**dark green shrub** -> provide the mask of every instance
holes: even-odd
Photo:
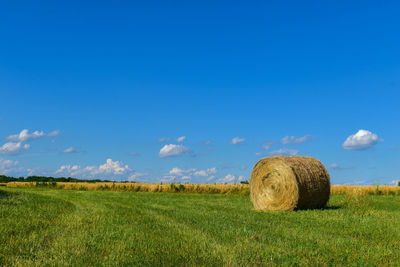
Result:
[[[179,191],[182,192],[186,189],[185,188],[183,184],[180,184],[179,187]]]
[[[382,195],[382,191],[379,190],[379,186],[377,184],[376,188],[375,195]]]
[[[179,190],[179,188],[173,183],[171,183],[170,186],[171,191],[174,192],[178,192]]]

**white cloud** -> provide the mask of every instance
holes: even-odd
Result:
[[[162,183],[167,183],[172,182],[174,178],[172,177],[173,178],[165,176],[163,178],[158,181]]]
[[[53,131],[48,134],[47,135],[47,136],[52,137],[59,135],[61,132],[58,130],[54,130],[56,131]]]
[[[392,180],[390,183],[390,185],[400,185],[400,180]]]
[[[135,156],[136,157],[140,156],[140,153],[136,152],[135,152],[128,153],[132,156]]]
[[[215,179],[217,177],[213,176],[209,176],[211,177],[207,178],[207,181],[210,181]]]
[[[18,164],[18,161],[7,160],[0,158],[0,175],[6,175],[11,172],[15,171]]]
[[[190,150],[189,148],[182,145],[168,144],[161,148],[160,152],[159,153],[159,157],[163,158],[167,157],[178,156],[189,152]]]
[[[186,140],[186,136],[180,136],[182,137],[179,137],[175,140],[179,143],[180,143]]]
[[[262,156],[262,152],[255,152],[255,156],[260,157],[258,156]]]
[[[275,142],[267,141],[266,143],[265,141],[262,147],[264,150],[269,150],[270,148],[274,143]]]
[[[217,180],[218,183],[228,183],[244,181],[245,179],[245,177],[243,176],[236,176],[231,174],[227,174],[225,177]]]
[[[211,176],[209,175],[216,174],[217,172],[217,168],[215,167],[211,168],[206,169],[208,170],[203,170],[195,171],[193,174],[193,176],[202,177]]]
[[[30,134],[29,135],[29,131],[26,129],[24,129],[18,134],[11,135],[6,138],[7,140],[14,141],[24,142],[46,136],[46,134],[42,131],[36,131]]]
[[[332,164],[328,166],[327,165],[327,169],[336,170],[347,170],[356,168],[353,166],[345,167],[338,165],[340,164],[334,163]]]
[[[76,165],[72,167],[71,170],[78,170],[79,168],[80,167]]]
[[[272,155],[283,155],[294,156],[298,154],[299,150],[292,149],[280,148],[282,149],[272,151],[267,154]]]
[[[357,133],[349,136],[342,145],[343,149],[348,150],[364,150],[369,148],[377,143],[379,139],[377,135],[367,130],[360,129]]]
[[[62,153],[77,153],[77,150],[75,148],[71,147],[68,148],[62,151]]]
[[[211,140],[208,140],[203,143],[205,145],[210,145],[211,144]]]
[[[169,171],[169,174],[173,176],[182,176],[186,174],[192,173],[196,171],[196,169],[193,169],[183,170],[179,168],[175,167]]]
[[[304,136],[299,137],[291,136],[285,136],[281,141],[282,144],[300,144],[305,142],[313,138],[314,137],[310,135],[306,135]]]
[[[340,168],[339,164],[335,163],[334,163],[330,165],[326,168],[331,169],[340,169]]]
[[[114,161],[111,159],[107,159],[105,164],[98,166],[88,166],[83,168],[77,165],[64,165],[59,168],[56,172],[56,174],[70,175],[75,176],[90,177],[94,177],[98,175],[122,175],[127,173],[132,172],[128,165],[124,165],[119,161]]]
[[[93,173],[104,174],[111,174],[120,175],[126,173],[127,171],[131,171],[131,170],[128,165],[124,165],[120,162],[118,161],[114,161],[111,159],[107,159],[105,164],[99,166],[99,168]]]
[[[179,168],[175,167],[169,171],[169,174],[174,175],[183,175],[181,174],[185,173],[185,171]]]
[[[218,168],[215,167],[207,169],[207,173],[210,174],[216,174],[217,173],[217,169]]]
[[[164,178],[173,179],[179,178],[182,179],[191,179],[197,177],[206,177],[217,173],[217,169],[216,167],[205,169],[207,170],[198,170],[193,168],[191,169],[184,170],[177,167],[175,167],[169,171],[169,175],[164,176]]]
[[[5,138],[10,141],[14,141],[15,142],[10,142],[3,144],[0,148],[0,153],[5,154],[11,155],[15,155],[20,153],[25,150],[29,150],[30,146],[29,144],[23,144],[23,142],[27,142],[36,139],[41,138],[47,136],[54,136],[58,135],[61,131],[54,131],[46,135],[46,133],[42,131],[35,131],[31,133],[26,129],[24,129],[18,134],[11,135]]]
[[[1,154],[12,155],[16,155],[20,153],[25,150],[27,150],[31,147],[30,146],[29,144],[22,144],[22,142],[10,142],[3,144],[0,148],[0,152]]]
[[[224,178],[222,178],[217,180],[217,182],[222,183],[229,183],[234,181],[235,180],[235,176],[231,174],[226,175]]]
[[[34,169],[28,168],[27,171],[28,176],[33,176],[35,174],[36,170],[37,169]]]
[[[67,173],[71,175],[75,175],[79,174],[80,170],[80,166],[76,165],[63,165],[54,173],[58,174],[63,173]]]
[[[208,175],[207,171],[203,170],[199,170],[201,171],[197,171],[193,174],[196,176],[204,177],[208,176]]]
[[[230,144],[235,145],[241,144],[241,143],[245,142],[245,138],[235,137],[231,140]]]
[[[128,179],[128,181],[135,181],[141,178],[150,175],[147,173],[134,173],[130,175]]]

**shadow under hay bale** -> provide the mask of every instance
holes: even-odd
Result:
[[[256,210],[287,210],[324,208],[329,200],[330,194],[330,179],[329,174],[321,162],[315,158],[299,156],[292,156],[288,157],[282,156],[275,156],[262,159],[256,164],[252,172],[250,180],[250,196]]]

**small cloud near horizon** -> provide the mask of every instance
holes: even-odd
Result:
[[[240,183],[238,182],[243,181],[247,179],[243,176],[238,176],[230,174],[228,174],[223,178],[221,178],[216,181],[219,183],[231,183],[235,182]]]
[[[124,165],[119,161],[114,161],[109,158],[104,164],[97,166],[91,166],[81,167],[78,165],[63,165],[54,173],[57,174],[72,176],[89,177],[94,178],[99,175],[103,175],[107,176],[112,175],[122,175],[133,171],[128,165]]]

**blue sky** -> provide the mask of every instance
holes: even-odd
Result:
[[[232,182],[236,179],[248,179],[255,163],[263,157],[277,154],[315,156],[328,167],[333,183],[389,184],[400,179],[399,101],[400,97],[400,17],[400,4],[393,1],[348,1],[327,3],[319,1],[198,1],[167,2],[149,1],[145,3],[132,1],[2,1],[0,11],[0,90],[1,94],[0,121],[0,173],[17,176],[44,175],[143,181]]]

